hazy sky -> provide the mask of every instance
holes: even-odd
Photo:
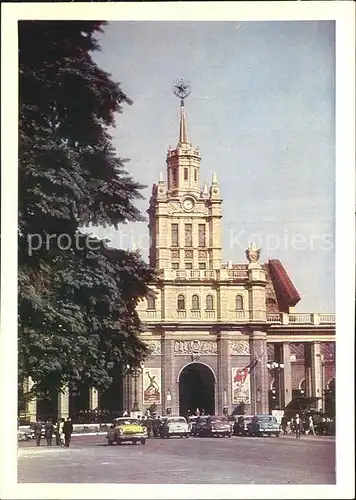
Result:
[[[261,262],[273,257],[281,260],[302,298],[297,307],[300,311],[333,312],[334,304],[335,119],[334,95],[335,91],[334,22],[277,22],[111,22],[100,37],[102,52],[93,55],[98,64],[122,84],[122,89],[135,103],[131,106],[125,106],[123,114],[119,115],[114,133],[114,143],[120,156],[130,158],[128,169],[135,179],[148,186],[143,192],[146,199],[137,203],[142,212],[146,211],[152,185],[166,168],[165,159],[167,147],[176,145],[178,136],[179,102],[172,92],[172,83],[181,76],[192,83],[192,93],[186,103],[189,140],[202,151],[201,182],[210,181],[212,172],[218,173],[223,201],[223,261],[245,262],[244,250],[249,241],[255,241],[262,249]],[[108,236],[114,245],[126,248],[134,243],[143,249],[143,255],[147,259],[148,233],[146,222],[123,226],[121,234],[112,229],[94,230],[100,236]]]

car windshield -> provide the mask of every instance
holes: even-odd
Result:
[[[266,415],[267,416],[258,417],[258,421],[263,422],[270,422],[268,423],[274,422],[276,421],[275,417]]]
[[[137,419],[129,418],[119,418],[115,420],[115,423],[118,425],[139,425],[139,423]]]
[[[228,419],[226,417],[220,416],[222,417],[217,416],[215,417],[211,417],[211,421],[213,422],[217,422],[228,423]]]
[[[185,421],[184,417],[174,417],[176,418],[172,417],[174,418],[169,418],[168,421],[170,423],[186,423],[186,419]]]

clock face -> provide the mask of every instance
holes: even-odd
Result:
[[[194,200],[191,198],[185,198],[183,202],[183,208],[188,211],[192,210],[194,207]]]

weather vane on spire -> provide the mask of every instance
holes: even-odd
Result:
[[[174,84],[173,89],[174,95],[181,99],[181,106],[184,106],[184,99],[185,99],[190,95],[191,91],[191,86],[188,82],[183,80],[184,79],[178,79]]]

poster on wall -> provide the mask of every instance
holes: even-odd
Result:
[[[161,404],[161,368],[145,368],[143,374],[143,404]]]
[[[240,368],[232,368],[232,396],[233,404],[238,404],[242,402],[246,404],[251,404],[250,395],[250,374],[248,369]]]

